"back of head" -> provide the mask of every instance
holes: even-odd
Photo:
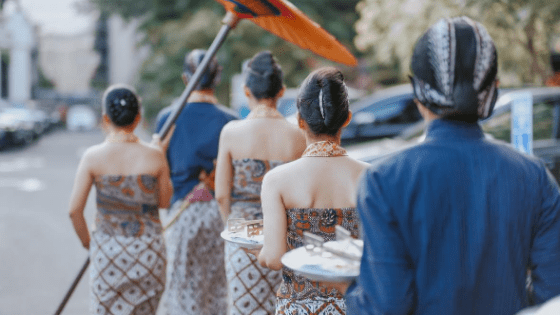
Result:
[[[140,106],[138,98],[133,88],[126,85],[113,85],[106,90],[103,97],[103,109],[113,123],[114,124],[119,127],[125,127],[132,124],[139,113],[139,108]]]
[[[473,121],[490,116],[497,98],[497,52],[493,41],[483,25],[466,17],[459,17],[450,19],[442,19],[432,26],[416,43],[411,61],[412,81],[416,98],[432,112],[445,118],[469,121]]]
[[[210,61],[198,84],[195,88],[195,90],[201,90],[214,89],[220,81],[221,67],[218,63],[216,58],[214,56]],[[193,75],[205,56],[206,50],[199,49],[195,49],[186,55],[183,66],[183,72],[189,81]]]
[[[333,136],[338,133],[348,118],[349,112],[349,105],[347,88],[344,82],[344,78],[341,72],[337,69],[328,67],[319,69],[313,72],[305,79],[300,88],[297,101],[297,107],[301,118],[305,120],[310,129],[314,134],[319,135],[323,134]]]
[[[270,51],[264,51],[256,54],[249,62],[244,70],[246,73],[246,78],[245,85],[251,92],[256,99],[263,99],[274,98],[283,89],[283,74],[280,66]]]

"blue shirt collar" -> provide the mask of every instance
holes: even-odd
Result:
[[[464,122],[447,120],[443,119],[436,119],[431,122],[427,127],[426,132],[426,139],[480,139],[484,138],[484,134],[478,123],[468,123]]]

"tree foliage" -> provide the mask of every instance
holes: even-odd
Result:
[[[386,64],[397,58],[400,64],[400,74],[402,78],[409,73],[410,58],[414,44],[427,28],[441,18],[463,15],[468,16],[484,24],[497,45],[501,81],[506,85],[533,84],[541,84],[549,74],[550,44],[553,37],[559,31],[558,26],[560,19],[560,2],[540,0],[372,0],[362,0],[358,5],[360,19],[356,24],[357,36],[355,42],[360,50],[372,49],[371,57],[377,63]]]
[[[152,116],[161,108],[167,105],[182,92],[184,86],[180,78],[184,56],[189,51],[196,48],[208,48],[220,28],[220,22],[226,11],[216,1],[202,0],[88,0],[100,10],[115,13],[126,19],[138,18],[142,20],[139,32],[145,35],[144,44],[149,45],[152,52],[142,68],[138,85],[144,100],[147,116]],[[237,27],[229,36],[217,56],[223,67],[222,80],[218,90],[218,98],[227,104],[230,89],[229,82],[232,75],[241,71],[242,62],[263,49],[270,50],[278,59],[284,71],[286,86],[296,87],[315,66],[331,63],[280,39],[248,21],[241,21]],[[292,2],[312,19],[320,24],[353,52],[358,52],[353,45],[353,40],[356,34],[353,26],[358,17],[355,7],[359,0],[327,0],[317,1],[300,0]]]

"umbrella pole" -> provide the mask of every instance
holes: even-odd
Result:
[[[198,84],[211,59],[212,59],[225,40],[230,31],[235,28],[240,19],[233,12],[228,12],[222,21],[223,25],[204,57],[200,64],[197,68],[180,97],[179,100],[180,105],[173,110],[163,126],[159,134],[160,138],[163,139],[169,131],[170,127],[174,124],[183,108],[184,108],[191,93]]]
[[[55,315],[60,315],[71,296],[86,270],[87,269],[90,262],[90,258],[88,257],[85,262],[78,274],[74,280],[70,287],[59,306],[55,313]]]

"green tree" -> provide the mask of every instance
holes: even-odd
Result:
[[[386,64],[397,58],[400,64],[400,74],[403,79],[409,72],[410,59],[415,42],[427,28],[441,18],[463,15],[469,16],[485,25],[496,44],[498,52],[501,82],[507,85],[532,84],[541,84],[549,74],[550,42],[553,36],[559,32],[558,26],[560,19],[560,3],[555,1],[533,0],[411,0],[363,0],[357,5],[361,17],[356,24],[357,36],[354,43],[361,51],[372,50],[371,57],[377,64]]]
[[[180,78],[184,56],[189,51],[196,48],[208,48],[220,28],[220,22],[226,11],[216,1],[199,0],[87,0],[91,2],[100,10],[118,14],[126,19],[140,17],[142,21],[139,31],[145,35],[144,43],[150,46],[151,52],[142,69],[138,86],[143,96],[147,117],[152,116],[178,96],[184,88]],[[270,50],[279,60],[285,74],[286,86],[293,87],[298,86],[313,67],[332,63],[303,50],[272,35],[248,21],[242,21],[230,35],[217,55],[223,67],[222,82],[218,90],[218,98],[227,105],[230,91],[229,81],[232,75],[241,71],[242,62],[263,49]],[[358,17],[355,7],[359,0],[333,0],[315,1],[299,0],[292,3],[331,33],[353,52],[358,52],[352,44],[356,33],[353,26]],[[353,76],[349,68],[338,66],[348,73],[348,77]]]

